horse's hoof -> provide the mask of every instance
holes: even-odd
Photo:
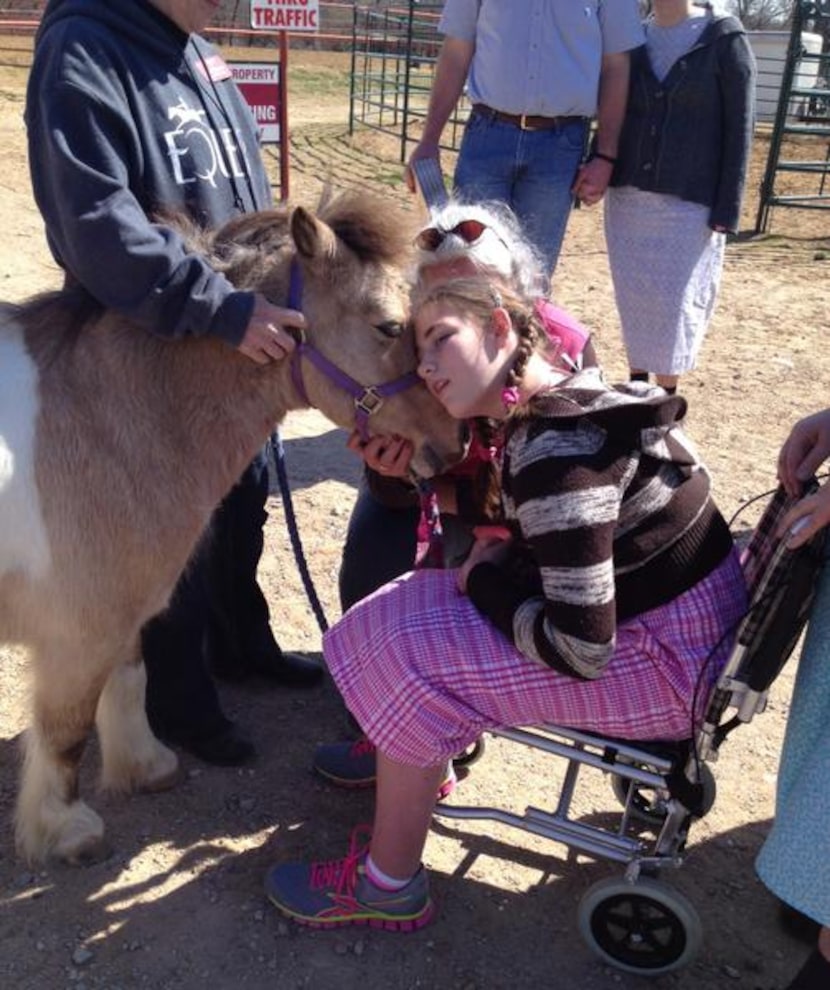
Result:
[[[20,819],[18,823],[18,849],[28,861],[55,861],[75,866],[95,863],[110,857],[112,850],[105,837],[104,823],[98,814],[80,799],[63,807],[51,822],[42,821],[38,831],[27,834]]]
[[[68,850],[62,853],[56,851],[54,857],[67,865],[75,867],[87,867],[104,861],[112,855],[113,849],[110,843],[103,837],[91,839],[70,851]]]
[[[102,790],[123,794],[136,792],[141,793],[153,793],[170,789],[182,780],[178,756],[173,751],[153,737],[149,737],[150,744],[139,758],[133,755],[132,759],[117,760],[105,757],[100,780],[100,786]]]
[[[155,746],[152,760],[145,768],[139,783],[139,790],[146,793],[154,793],[171,789],[183,780],[184,774],[178,757],[176,753],[158,740],[154,740]]]
[[[177,786],[184,780],[185,776],[184,769],[176,759],[176,766],[164,775],[151,779],[146,780],[139,786],[139,792],[149,794],[165,791],[173,788]]]

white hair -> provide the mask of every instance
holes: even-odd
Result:
[[[525,236],[515,215],[506,204],[496,201],[469,203],[451,199],[442,206],[431,210],[429,221],[423,229],[436,228],[447,234],[435,250],[419,249],[416,260],[415,282],[424,269],[436,264],[463,257],[472,261],[477,267],[497,273],[519,293],[527,298],[547,294],[544,275],[544,267],[535,249]],[[451,232],[460,222],[473,219],[486,226],[481,236],[472,243],[468,243],[460,236]]]

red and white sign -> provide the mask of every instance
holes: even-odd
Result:
[[[294,33],[319,31],[319,0],[250,0],[251,27],[255,29],[288,31]]]
[[[277,62],[259,63],[231,62],[230,66],[233,78],[253,112],[261,134],[262,143],[280,143],[281,64]]]

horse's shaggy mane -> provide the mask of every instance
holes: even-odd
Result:
[[[290,207],[279,207],[237,216],[215,229],[204,228],[182,212],[160,211],[154,215],[154,223],[173,229],[182,239],[189,250],[202,256],[214,270],[224,274],[239,290],[259,286],[264,275],[272,269],[275,255],[292,247]],[[324,189],[315,215],[330,227],[337,237],[364,264],[404,265],[412,256],[414,231],[412,217],[395,204],[372,193],[354,190],[336,192]],[[41,345],[45,350],[44,359],[50,361],[74,346],[86,326],[100,318],[106,309],[77,284],[62,290],[43,293],[11,311],[19,314],[24,310],[43,327]]]
[[[362,261],[399,264],[407,260],[413,248],[414,231],[411,217],[395,204],[376,195],[362,191],[347,191],[335,193],[327,189],[323,192],[316,215],[331,227],[335,233]]]

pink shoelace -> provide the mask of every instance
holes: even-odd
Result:
[[[334,888],[336,894],[353,898],[357,879],[357,869],[362,857],[368,849],[371,836],[371,825],[364,823],[354,827],[350,835],[349,848],[346,856],[340,859],[315,862],[311,864],[310,886],[314,890]]]

